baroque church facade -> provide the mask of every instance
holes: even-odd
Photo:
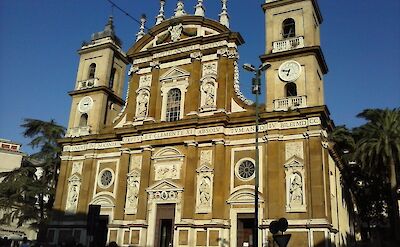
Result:
[[[92,241],[99,245],[114,241],[123,246],[252,246],[255,192],[255,105],[240,92],[239,76],[238,47],[245,42],[240,34],[230,29],[227,2],[223,0],[220,20],[212,20],[205,17],[203,1],[198,0],[194,14],[186,13],[183,2],[178,0],[174,15],[167,19],[164,14],[165,1],[160,1],[160,9],[154,26],[146,33],[144,17],[135,42],[127,52],[122,50],[120,41],[114,32],[112,18],[101,32],[93,34],[91,42],[83,44],[79,51],[80,58],[75,87],[70,93],[72,102],[67,134],[61,141],[63,148],[61,165],[54,206],[54,215],[48,229],[48,240],[55,245],[68,236],[85,245]],[[266,0],[262,7],[265,13],[266,27],[266,49],[261,61],[272,65],[266,72],[266,104],[260,107],[259,144],[259,223],[259,246],[274,246],[269,226],[272,221],[284,217],[288,220],[288,233],[293,234],[288,246],[339,246],[346,243],[346,237],[352,234],[347,206],[344,201],[340,181],[340,161],[328,142],[328,134],[334,127],[325,104],[323,76],[329,71],[320,46],[320,28],[323,19],[316,0]],[[122,99],[126,70],[129,76],[126,97]]]

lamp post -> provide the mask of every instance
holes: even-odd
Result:
[[[253,65],[249,64],[244,64],[243,67],[246,71],[253,72],[255,76],[252,80],[252,93],[255,94],[256,121],[255,132],[255,184],[254,188],[255,194],[255,202],[254,206],[255,214],[255,219],[253,231],[253,247],[258,247],[258,223],[259,219],[258,214],[258,205],[259,197],[258,199],[259,177],[259,145],[258,141],[259,131],[259,114],[258,97],[261,92],[261,76],[264,71],[271,67],[271,63],[264,63],[256,69]]]

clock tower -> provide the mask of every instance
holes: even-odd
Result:
[[[126,55],[121,48],[121,42],[115,34],[112,17],[110,17],[103,31],[93,34],[90,42],[84,42],[78,52],[80,56],[77,78],[74,90],[68,93],[72,96],[72,102],[67,135],[69,137],[79,137],[99,133],[101,128],[112,123],[112,121],[122,109],[123,102],[122,97],[124,78],[127,63],[129,63]]]
[[[271,62],[272,66],[266,73],[267,86],[266,84],[266,110],[270,112],[273,111],[283,111],[316,106],[321,106],[325,104],[324,99],[323,76],[328,70],[320,45],[320,26],[323,20],[316,0],[267,0],[263,7],[266,20],[266,54],[262,56],[262,62]]]

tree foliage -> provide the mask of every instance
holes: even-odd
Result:
[[[356,202],[359,216],[362,222],[367,228],[384,226],[389,224],[391,229],[397,229],[398,225],[398,215],[397,196],[396,191],[398,187],[396,175],[399,171],[400,155],[400,108],[392,109],[367,109],[356,116],[367,121],[365,124],[350,130],[343,126],[338,126],[331,135],[331,138],[337,148],[343,152],[343,158],[345,165],[342,172],[344,181],[351,190]]]
[[[24,127],[23,136],[32,139],[29,144],[36,152],[23,158],[22,162],[20,167],[12,171],[0,173],[1,182],[0,187],[0,208],[6,211],[5,217],[3,217],[3,221],[17,221],[18,225],[29,224],[34,228],[38,228],[45,223],[49,212],[54,201],[55,188],[56,184],[57,174],[60,164],[60,157],[61,148],[56,139],[62,138],[65,133],[65,128],[57,124],[54,120],[46,121],[31,119],[25,119],[21,127]]]

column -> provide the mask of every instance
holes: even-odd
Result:
[[[191,141],[186,143],[187,147],[186,157],[186,168],[184,180],[185,181],[184,188],[183,208],[183,212],[182,219],[193,219],[194,215],[194,211],[196,203],[195,199],[196,191],[196,170],[198,162],[197,142]]]
[[[117,186],[116,199],[115,212],[114,216],[116,220],[123,220],[124,218],[124,211],[126,195],[127,177],[127,172],[128,174],[130,156],[129,149],[121,149],[122,154],[121,154],[119,166],[119,171],[118,176],[119,178]]]
[[[94,158],[94,153],[90,154],[86,154],[85,157],[82,170],[82,182],[79,197],[77,212],[82,213],[87,213],[88,209],[88,206],[93,196],[93,189],[94,191],[93,183],[95,182],[96,170],[97,170],[96,161]]]
[[[154,61],[149,64],[152,68],[152,81],[150,91],[150,99],[149,110],[148,119],[151,120],[155,121],[156,119],[160,119],[160,116],[161,106],[158,101],[162,101],[159,98],[160,91],[159,88],[160,64],[159,61]]]
[[[58,212],[63,211],[62,204],[62,198],[65,193],[66,189],[65,188],[65,184],[67,184],[67,173],[68,161],[66,160],[62,160],[60,166],[60,174],[58,178],[57,187],[56,189],[55,200],[53,208]]]
[[[129,122],[134,120],[136,111],[136,100],[137,94],[136,96],[136,91],[139,85],[139,75],[136,73],[140,70],[139,69],[138,67],[131,67],[128,73],[130,76],[129,83],[128,88],[129,86],[129,90],[127,93],[129,94],[127,100],[128,102],[125,104],[129,105],[129,110],[126,110],[127,116],[126,120]]]
[[[137,215],[136,215],[138,220],[145,220],[147,216],[147,211],[148,195],[146,190],[149,186],[150,179],[151,163],[152,147],[150,146],[145,146],[143,147],[142,148],[143,152],[141,176],[141,181],[139,190],[139,194],[138,198],[139,198],[138,204]]]
[[[227,98],[226,106],[226,110],[227,112],[231,112],[231,100],[234,96],[234,73],[231,73],[235,71],[234,64],[234,63],[238,58],[238,54],[236,50],[236,49],[232,50],[229,50],[228,54],[227,69],[228,73],[227,74],[226,98]]]
[[[185,115],[193,115],[198,113],[200,97],[201,77],[201,63],[202,53],[200,52],[195,52],[190,54],[191,59],[192,63],[192,69],[187,93],[187,97],[185,109]]]
[[[217,110],[220,111],[225,111],[226,107],[226,98],[227,94],[226,90],[227,86],[227,75],[228,53],[228,49],[226,48],[222,48],[217,51],[218,57],[219,55],[217,82],[218,82],[217,99]]]
[[[228,192],[230,179],[229,170],[229,165],[226,164],[225,144],[224,140],[213,140],[215,153],[214,158],[214,180],[213,201],[212,214],[214,219],[224,219],[226,208],[226,200],[227,200],[226,196]]]

